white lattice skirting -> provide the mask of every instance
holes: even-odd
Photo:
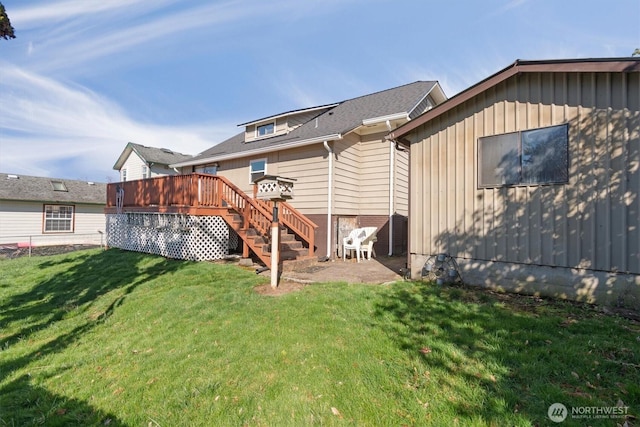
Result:
[[[231,230],[222,218],[217,216],[195,216],[175,214],[134,213],[106,214],[107,230],[107,246],[127,250],[160,255],[170,258],[199,261],[220,259],[229,254],[229,250],[237,248],[239,243],[237,234]]]

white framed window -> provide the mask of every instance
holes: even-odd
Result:
[[[147,165],[142,165],[141,168],[142,177],[144,178],[148,178],[149,176],[149,169]]]
[[[124,168],[122,169],[121,170],[121,182],[123,182],[127,181],[127,170],[128,169]]]
[[[74,232],[74,205],[44,205],[44,217],[43,232],[48,233],[55,233]]]
[[[256,126],[256,136],[257,138],[266,136],[271,135],[275,133],[275,122]]]
[[[250,182],[253,183],[257,179],[265,175],[267,171],[267,159],[257,159],[250,162]]]
[[[487,188],[514,185],[534,185],[567,183],[569,179],[568,169],[569,165],[568,142],[568,124],[478,138],[478,188]]]

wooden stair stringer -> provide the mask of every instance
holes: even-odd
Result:
[[[239,237],[260,260],[268,267],[271,265],[271,257],[270,253],[264,250],[265,243],[256,241],[264,238],[258,231],[253,228],[247,228],[243,226],[244,222],[241,215],[229,208],[226,213],[221,216],[229,226],[229,227],[233,229]]]

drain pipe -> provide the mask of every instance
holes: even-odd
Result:
[[[327,243],[326,241],[327,249],[327,258],[331,258],[332,253],[331,248],[331,244],[332,240],[331,236],[332,222],[332,207],[333,167],[333,150],[326,139],[323,144],[328,153],[328,188],[327,211]]]
[[[388,249],[388,254],[390,257],[393,253],[393,226],[394,204],[394,183],[395,161],[395,151],[394,142],[391,140],[389,140],[390,145],[390,154],[389,177],[389,218],[388,222],[389,226],[389,234],[388,238],[389,242]],[[389,132],[391,132],[392,128],[389,120],[387,120],[386,125]]]

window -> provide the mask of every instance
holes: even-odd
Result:
[[[216,175],[219,167],[218,163],[213,163],[215,164],[204,166],[202,166],[196,167],[195,171],[198,173],[202,173],[207,174]]]
[[[269,135],[274,134],[275,130],[275,123],[270,123],[263,125],[257,126],[256,131],[256,137],[260,137]]]
[[[73,232],[74,206],[54,205],[44,205],[44,232],[49,232],[53,233],[58,232]]]
[[[65,186],[64,182],[60,181],[51,181],[52,186],[54,191],[68,192],[66,191],[68,191],[66,186]]]
[[[124,167],[121,171],[121,182],[123,182],[127,181],[127,169],[125,168]]]
[[[265,175],[266,173],[266,159],[257,159],[259,160],[254,160],[250,162],[250,179],[252,183],[257,179]]]
[[[568,125],[562,125],[478,138],[478,186],[482,188],[512,185],[522,185],[564,183],[568,182]]]
[[[144,178],[148,178],[149,176],[148,177],[149,170],[147,165],[142,165],[141,168],[142,177]]]

